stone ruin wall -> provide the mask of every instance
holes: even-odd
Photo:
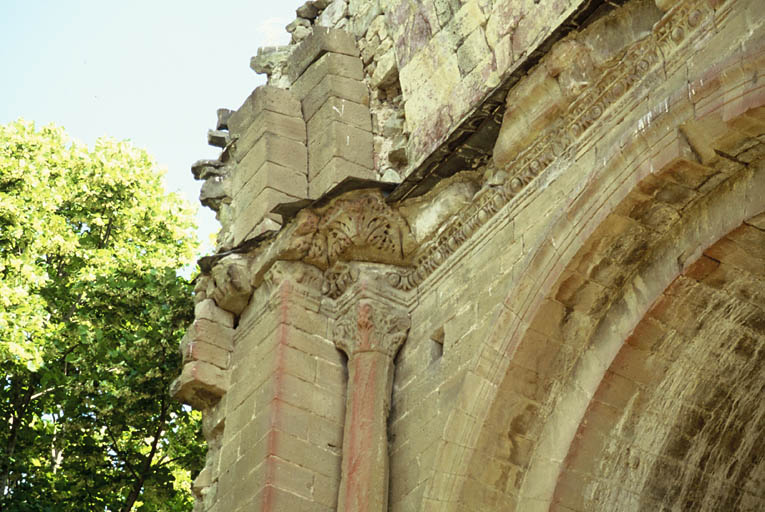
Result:
[[[676,449],[692,435],[687,409],[703,411],[695,391],[679,391],[684,376],[720,373],[702,341],[721,333],[696,334],[688,323],[715,313],[687,302],[671,302],[689,285],[699,294],[711,293],[737,318],[755,318],[727,269],[746,269],[749,282],[760,283],[763,246],[765,119],[763,20],[756,0],[616,2],[492,0],[374,1],[315,0],[298,7],[290,46],[260,49],[250,66],[269,77],[236,111],[221,109],[208,141],[223,150],[218,160],[197,162],[191,170],[203,183],[200,199],[216,211],[222,225],[215,254],[202,259],[196,294],[196,319],[183,342],[184,367],[172,393],[203,411],[209,459],[194,485],[198,510],[657,510],[661,509],[754,510],[764,504],[756,423],[740,411],[708,424],[697,449]],[[666,377],[644,361],[677,360],[685,342],[699,354]],[[361,371],[364,335],[380,343],[376,380]],[[746,455],[712,440],[726,437],[729,418],[740,417]],[[651,350],[630,332],[656,332],[655,326],[684,335]],[[704,453],[713,460],[702,477],[684,469]],[[639,422],[650,435],[626,434],[624,424]],[[370,395],[359,394],[358,378],[370,378]],[[671,429],[645,418],[677,417]],[[372,463],[366,455],[381,446],[388,454]],[[650,351],[648,359],[634,360],[634,347]],[[761,340],[763,326],[740,330]],[[740,408],[762,409],[741,394]],[[761,385],[755,366],[745,385]],[[739,255],[733,247],[748,247],[754,261]],[[749,460],[729,470],[730,457]],[[616,346],[603,332],[618,332]]]

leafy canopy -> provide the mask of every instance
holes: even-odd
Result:
[[[191,261],[195,247],[191,210],[177,195],[165,193],[155,164],[146,152],[127,143],[101,138],[92,150],[69,140],[63,130],[49,125],[37,131],[32,123],[19,121],[0,127],[0,419],[9,428],[0,430],[0,509],[9,511],[130,510],[190,510],[190,472],[198,470],[203,450],[199,437],[199,418],[167,397],[168,385],[180,368],[179,339],[193,316],[190,283],[176,272]]]

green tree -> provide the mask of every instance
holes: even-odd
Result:
[[[70,141],[61,129],[51,126],[36,130],[32,123],[20,121],[0,127],[0,421],[8,427],[0,430],[0,511],[179,511],[191,509],[190,478],[200,467],[203,453],[198,416],[167,396],[169,384],[180,368],[179,340],[193,316],[191,284],[176,272],[191,261],[195,247],[191,211],[177,195],[165,193],[156,166],[147,153],[124,142],[100,139],[92,150]]]

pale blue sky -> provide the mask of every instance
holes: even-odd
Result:
[[[147,149],[167,171],[167,189],[180,192],[196,205],[200,184],[190,174],[190,166],[196,159],[217,157],[219,150],[206,145],[206,132],[215,125],[217,107],[237,108],[263,78],[249,69],[249,59],[262,46],[287,43],[290,39],[284,28],[294,17],[301,0],[153,0],[0,0],[0,124],[22,117],[41,125],[53,122],[64,127],[72,137],[90,145],[101,135],[130,140],[137,146]],[[210,210],[199,206],[200,237],[205,241],[219,228]]]

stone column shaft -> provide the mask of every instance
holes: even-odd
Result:
[[[348,355],[349,376],[343,444],[342,473],[338,498],[338,512],[385,512],[388,507],[389,459],[388,455],[387,420],[390,407],[394,367],[393,358],[405,339],[409,326],[409,319],[406,313],[379,302],[367,299],[357,301],[337,324],[335,339],[336,345]]]
[[[358,511],[387,510],[389,463],[387,449],[387,421],[392,384],[393,366],[392,358],[381,352],[358,352],[349,361],[349,383],[343,445],[342,478],[338,497],[339,511]]]

